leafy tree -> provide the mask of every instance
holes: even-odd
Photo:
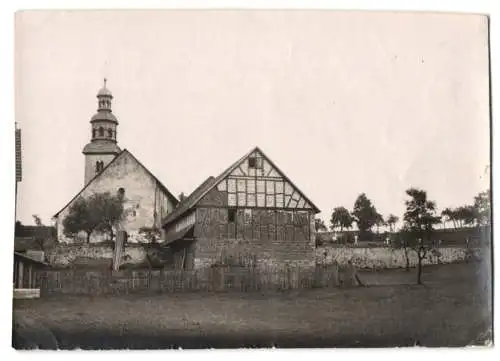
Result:
[[[87,198],[80,197],[70,206],[69,213],[63,221],[64,231],[67,236],[73,236],[83,230],[87,235],[86,239],[89,244],[91,234],[95,231],[100,231],[109,232],[112,241],[114,235],[113,228],[116,228],[123,215],[123,198],[120,194],[113,196],[108,192],[103,193],[96,193]]]
[[[387,218],[386,222],[389,227],[391,233],[394,233],[395,229],[395,224],[399,221],[399,217],[393,214],[390,214]]]
[[[45,251],[45,247],[47,239],[47,235],[45,231],[43,222],[39,216],[35,214],[36,215],[32,215],[34,222],[36,226],[34,237],[34,240],[39,247],[41,251]]]
[[[110,193],[97,193],[94,202],[94,208],[98,213],[101,217],[101,221],[98,226],[96,230],[103,232],[108,232],[110,237],[110,241],[114,241],[114,228],[116,228],[119,222],[122,218],[124,212],[123,201],[123,195],[119,194],[116,196],[111,196]]]
[[[315,218],[315,228],[316,232],[321,231],[327,231],[327,228],[323,220],[319,218]]]
[[[92,212],[90,202],[90,200],[80,197],[71,205],[68,214],[63,221],[64,232],[67,237],[75,236],[78,232],[83,231],[87,234],[87,243],[90,243],[90,237],[94,230],[99,226],[100,220],[96,212]]]
[[[344,228],[348,229],[352,227],[353,219],[353,218],[348,210],[344,207],[337,207],[333,210],[330,221],[332,230],[339,228],[340,228],[341,233],[344,229]]]
[[[446,227],[446,222],[452,222],[455,229],[457,228],[456,221],[456,214],[454,210],[448,207],[449,208],[445,208],[441,213],[442,218],[443,217],[445,225]]]
[[[370,234],[372,227],[376,224],[379,219],[379,214],[376,209],[371,202],[367,197],[365,193],[361,193],[358,197],[355,202],[353,212],[353,216],[359,230],[360,238],[365,238]]]
[[[474,206],[470,205],[466,205],[455,208],[446,208],[441,212],[441,216],[444,217],[444,222],[452,222],[455,229],[462,228],[465,226],[469,226],[474,225],[477,221],[477,212]]]
[[[422,270],[422,262],[425,257],[432,246],[432,241],[431,237],[434,231],[434,225],[440,223],[440,217],[436,215],[436,203],[428,200],[426,191],[414,188],[410,188],[405,193],[411,198],[405,201],[406,209],[404,216],[405,228],[408,234],[407,245],[416,252],[418,260],[417,279],[417,284],[422,284],[421,278]]]
[[[34,220],[35,225],[38,227],[43,227],[43,223],[41,219],[38,215],[32,215],[32,216]]]
[[[21,234],[23,227],[22,222],[20,221],[16,221],[15,224],[15,236],[19,236]]]
[[[473,206],[475,210],[476,218],[478,226],[482,226],[491,224],[491,195],[489,190],[478,193],[478,195],[474,197],[474,202]]]
[[[409,253],[410,247],[410,238],[411,234],[405,224],[402,228],[401,230],[397,235],[397,237],[395,242],[393,242],[392,246],[397,249],[402,249],[404,253],[405,259],[405,269],[406,271],[410,271]]]
[[[476,211],[473,205],[466,205],[464,206],[458,207],[455,211],[456,215],[457,216],[455,216],[460,227],[475,225],[477,217],[476,216]]]
[[[386,225],[385,221],[382,215],[378,213],[376,215],[375,221],[375,225],[377,230],[377,234],[381,233],[380,232],[380,227],[382,227]]]

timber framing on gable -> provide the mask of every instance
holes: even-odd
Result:
[[[189,196],[189,202],[180,205],[180,209],[167,216],[163,222],[164,226],[171,223],[186,212],[196,206],[226,207],[266,209],[284,209],[307,210],[317,213],[321,212],[300,190],[259,148],[255,147],[215,178],[209,178]]]
[[[256,147],[227,169],[214,181],[214,185],[200,195],[196,203],[204,197],[215,187],[218,191],[227,193],[228,201],[226,206],[233,207],[279,208],[304,209],[309,209],[319,214],[319,210],[287,176],[257,147]]]

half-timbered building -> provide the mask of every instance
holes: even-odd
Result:
[[[314,215],[320,211],[301,191],[259,148],[255,148],[237,161],[217,177],[210,177],[177,206],[178,207],[163,220],[163,238],[173,252],[175,267],[188,269],[219,265],[255,266],[294,264],[306,266],[314,265],[314,243],[315,236]]]

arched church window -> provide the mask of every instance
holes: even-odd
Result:
[[[96,136],[96,129],[94,129],[96,128],[92,129],[92,138],[95,138]]]
[[[104,136],[104,128],[103,127],[99,127],[99,136]]]
[[[111,138],[113,137],[113,133],[112,129],[108,129],[108,137]]]

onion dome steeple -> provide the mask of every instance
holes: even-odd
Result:
[[[116,117],[112,113],[111,102],[113,98],[111,91],[106,87],[107,80],[105,77],[103,87],[99,90],[97,95],[98,101],[98,106],[97,113],[92,117],[91,122],[101,121],[101,120],[113,122],[116,124],[118,124]]]
[[[91,143],[88,144],[91,145],[95,142],[99,142],[101,144],[108,144],[107,151],[116,151],[117,147],[116,145],[117,139],[116,135],[117,129],[118,121],[112,112],[111,103],[113,97],[111,91],[106,87],[107,79],[104,79],[104,86],[99,91],[97,95],[98,101],[98,107],[97,112],[91,119],[92,130]],[[87,146],[84,150],[84,154],[87,150]]]
[[[118,120],[112,112],[111,104],[113,97],[112,93],[107,87],[107,79],[104,79],[104,84],[97,94],[98,104],[97,113],[90,119],[91,127],[91,140],[84,148],[82,153],[86,155],[86,167],[85,184],[96,173],[100,171],[109,161],[121,151],[117,144],[117,130]],[[95,171],[91,171],[90,163],[96,162]]]

